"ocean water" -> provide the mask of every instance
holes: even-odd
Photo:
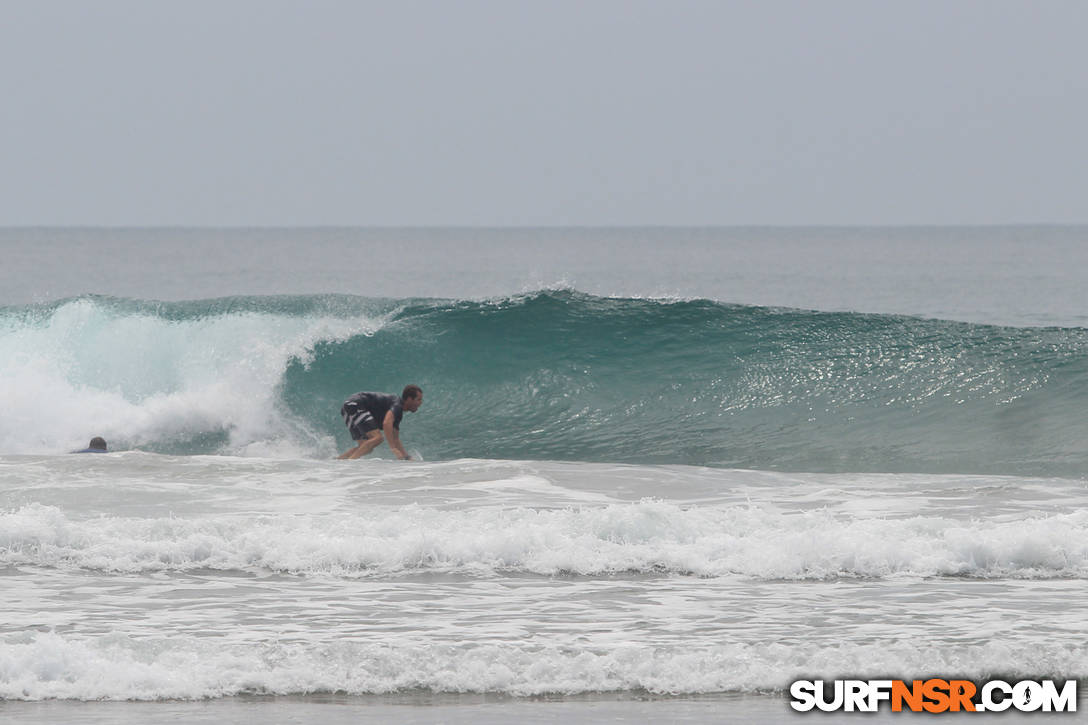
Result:
[[[512,720],[794,721],[785,693],[794,679],[959,677],[1088,680],[1088,416],[1088,227],[881,229],[0,229],[0,713],[17,722],[302,721],[502,722]],[[411,381],[425,388],[425,404],[401,424],[413,462],[393,461],[387,447],[360,461],[332,460],[351,444],[337,412],[344,397],[363,389],[396,391]],[[110,441],[108,455],[69,455],[95,434]]]

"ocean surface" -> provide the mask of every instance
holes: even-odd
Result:
[[[796,721],[785,694],[793,680],[851,678],[1078,679],[1088,681],[1088,227],[955,228],[309,229],[4,229],[0,236],[0,715],[12,722],[325,722]],[[361,461],[332,460],[351,443],[338,413],[342,400],[361,389],[397,392],[408,382],[424,387],[425,405],[404,417],[401,436],[416,461],[396,462],[386,446]],[[111,453],[70,455],[98,434],[109,442]]]

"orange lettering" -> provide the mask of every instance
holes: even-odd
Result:
[[[950,709],[955,712],[959,712],[962,706],[963,711],[968,711],[972,712],[976,709],[971,699],[976,693],[976,686],[971,681],[963,680],[953,680],[949,682],[950,688]]]
[[[929,701],[922,704],[925,711],[933,713],[940,713],[948,710],[950,698],[948,694],[949,687],[949,683],[942,679],[932,679],[924,682],[922,690],[923,694]]]
[[[912,712],[918,712],[922,710],[923,704],[922,690],[921,686],[922,682],[918,680],[914,680],[909,688],[903,680],[895,680],[892,685],[891,702],[891,709],[895,712],[901,712],[905,700],[908,707]]]

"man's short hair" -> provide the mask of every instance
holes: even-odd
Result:
[[[414,399],[422,395],[422,390],[418,385],[410,384],[403,389],[401,397],[402,399]]]
[[[101,437],[95,437],[90,440],[88,447],[89,449],[98,450],[107,450],[107,444],[105,440]]]

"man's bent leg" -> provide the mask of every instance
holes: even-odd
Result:
[[[366,455],[383,442],[383,434],[378,430],[372,430],[367,432],[367,438],[357,441],[356,447],[347,451],[338,458],[342,459],[356,459]]]
[[[382,443],[384,439],[382,433],[378,430],[372,430],[367,432],[367,438],[358,442],[356,449],[350,452],[349,459],[356,459],[366,455]]]

